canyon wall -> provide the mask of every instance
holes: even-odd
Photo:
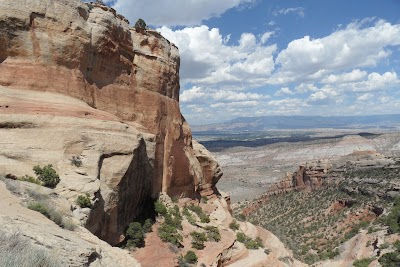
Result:
[[[84,3],[78,0],[1,0],[0,5],[0,121],[3,140],[8,140],[0,144],[0,165],[4,174],[33,175],[32,170],[33,165],[53,164],[60,175],[62,183],[55,189],[72,201],[79,194],[89,193],[96,204],[87,221],[87,227],[98,236],[112,244],[116,244],[123,240],[123,233],[126,227],[140,212],[149,199],[157,197],[158,193],[165,192],[171,196],[192,197],[200,196],[204,191],[216,193],[215,184],[222,174],[217,163],[193,150],[191,131],[180,112],[179,103],[179,69],[180,61],[178,48],[155,31],[130,28],[128,21],[109,7],[95,3]],[[69,163],[73,156],[83,158],[83,166],[76,168]]]

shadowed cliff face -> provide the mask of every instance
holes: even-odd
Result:
[[[84,190],[74,188],[65,183],[65,190],[71,190],[72,194],[89,192],[95,194],[97,200],[94,211],[89,217],[88,228],[105,240],[114,244],[119,242],[126,226],[140,211],[143,201],[157,196],[160,191],[172,195],[194,197],[211,188],[216,192],[215,185],[221,174],[218,169],[218,178],[213,178],[213,168],[219,167],[212,161],[203,161],[201,165],[193,150],[191,131],[180,112],[179,103],[179,68],[180,62],[178,48],[153,30],[140,32],[130,28],[127,20],[108,7],[91,3],[83,3],[78,0],[1,0],[0,5],[0,90],[5,92],[0,98],[10,105],[9,109],[0,111],[5,114],[28,114],[29,120],[36,120],[33,116],[74,117],[120,121],[134,127],[147,138],[137,137],[127,143],[117,144],[130,152],[120,155],[122,148],[114,149],[112,145],[105,150],[100,146],[95,147],[97,157],[91,158],[91,171],[96,172],[88,175],[90,182],[97,177],[96,185]],[[69,156],[83,153],[91,141],[98,140],[92,136],[78,137],[73,142],[69,139],[74,133],[63,133],[62,139],[53,142],[65,151],[58,157],[27,158],[18,161],[28,169],[28,164],[52,164],[57,167],[63,181],[67,181],[61,161],[67,161]],[[56,101],[44,102],[40,96],[41,92],[60,94],[82,101],[94,109],[65,105]],[[35,93],[30,99],[25,99],[26,93],[15,98],[15,93],[4,88]],[[13,170],[5,162],[6,170],[19,174],[19,170]],[[18,144],[18,140],[10,136],[11,143]],[[47,127],[51,128],[54,121],[50,120]],[[100,131],[113,132],[114,128]],[[103,112],[95,116],[95,110]],[[36,136],[43,139],[52,137]],[[73,155],[67,151],[76,151]],[[211,162],[212,166],[205,166]]]

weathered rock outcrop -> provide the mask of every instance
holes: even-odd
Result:
[[[268,190],[267,195],[284,193],[293,190],[300,190],[318,188],[325,185],[329,185],[332,181],[331,181],[329,172],[332,168],[331,164],[327,162],[315,162],[304,165],[299,166],[299,168],[293,173],[288,172],[285,177],[270,186]]]
[[[53,164],[62,178],[57,190],[71,201],[79,194],[89,193],[96,204],[87,221],[87,227],[98,236],[112,244],[121,242],[126,225],[138,215],[150,198],[155,198],[160,191],[172,195],[192,197],[215,188],[215,183],[222,174],[213,160],[206,160],[200,163],[193,150],[191,131],[179,110],[179,55],[177,47],[153,30],[139,31],[130,28],[127,20],[108,7],[94,3],[84,3],[78,0],[52,0],[46,1],[32,0],[1,0],[0,5],[0,118],[2,142],[0,146],[0,158],[1,172],[19,175],[32,174],[32,165]],[[70,163],[73,156],[80,156],[83,160],[83,167],[76,168]]]
[[[201,195],[205,196],[209,196],[213,194],[218,194],[218,189],[217,191],[216,185],[219,180],[223,174],[218,162],[216,160],[203,145],[199,144],[197,141],[193,141],[193,147],[195,155],[199,162],[202,169],[202,178],[199,185]]]
[[[140,213],[141,209],[151,195],[151,190],[155,149],[154,135],[139,132],[133,125],[120,122],[118,117],[92,108],[81,101],[60,94],[23,90],[18,90],[0,87],[0,106],[4,107],[10,105],[0,115],[0,121],[2,142],[0,146],[0,172],[4,174],[10,173],[19,176],[28,175],[35,176],[31,168],[37,164],[41,165],[52,164],[60,175],[61,181],[55,190],[73,204],[78,196],[88,193],[93,200],[94,206],[87,222],[87,228],[103,239],[113,244],[118,243],[121,239],[127,223],[131,221]],[[80,157],[81,166],[72,165],[72,157]]]
[[[39,252],[47,252],[61,264],[52,266],[68,266],[81,267],[85,266],[96,267],[123,267],[127,266],[136,267],[141,265],[135,259],[130,256],[128,252],[111,246],[105,242],[92,235],[89,231],[82,227],[78,227],[75,231],[69,231],[61,228],[53,222],[38,212],[30,210],[25,207],[21,204],[19,199],[8,191],[4,183],[0,180],[0,224],[1,226],[0,237],[7,236],[14,237],[10,240],[16,244],[23,242],[29,244],[33,247],[37,248]],[[23,187],[18,182],[10,181],[11,185],[18,194],[23,193]],[[18,253],[19,255],[10,255],[13,257],[18,257],[22,258],[31,252],[27,250],[23,250]],[[15,234],[20,235],[20,240],[16,240]],[[0,266],[11,266],[9,265],[3,265],[0,258]],[[40,257],[40,253],[35,257]],[[34,264],[30,262],[26,264]],[[8,244],[2,244],[3,246]]]
[[[332,168],[331,164],[323,161],[318,161],[320,162],[309,163],[305,165],[300,165],[297,170],[293,173],[289,172],[286,173],[286,176],[276,182],[272,183],[268,188],[267,192],[263,194],[256,200],[250,203],[247,207],[242,210],[243,214],[248,215],[256,211],[263,205],[268,202],[270,196],[284,194],[290,192],[294,190],[310,190],[317,189],[323,186],[329,186],[334,184],[335,182],[332,178],[331,174],[329,174]]]
[[[178,100],[179,94],[179,55],[176,47],[154,31],[137,32],[129,27],[127,20],[117,14],[114,10],[102,5],[77,1],[58,0],[46,1],[3,0],[0,4],[0,43],[3,48],[0,57],[0,85],[40,91],[58,92],[82,100],[92,107],[108,112],[125,121],[135,121],[143,125],[147,131],[155,135],[156,147],[154,166],[154,178],[152,182],[152,196],[163,190],[173,195],[183,194],[191,197],[196,189],[198,175],[189,162],[195,160],[191,145],[191,133],[180,112]]]

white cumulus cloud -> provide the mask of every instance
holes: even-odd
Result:
[[[353,91],[358,92],[367,92],[377,90],[384,90],[392,87],[399,84],[400,82],[396,73],[397,72],[387,72],[383,74],[379,74],[379,73],[374,72],[369,74],[367,79],[363,81],[346,85],[344,86],[350,87]]]
[[[365,27],[366,22],[364,21],[349,24],[346,28],[337,31],[326,37],[322,38],[313,39],[309,36],[294,40],[288,44],[287,48],[280,52],[276,59],[276,64],[280,66],[275,78],[275,83],[289,82],[298,80],[307,77],[312,79],[321,78],[332,72],[350,68],[357,68],[371,66],[376,66],[379,61],[388,57],[391,53],[389,46],[400,45],[400,24],[393,24],[379,19],[373,26]]]
[[[282,88],[278,90],[275,94],[276,96],[289,95],[291,95],[295,93],[287,87],[282,87]]]
[[[245,92],[241,92],[226,90],[217,90],[210,88],[204,88],[195,86],[191,88],[183,91],[180,96],[180,100],[182,103],[198,101],[203,101],[210,102],[212,101],[227,102],[254,101],[269,98],[269,96],[255,93]]]
[[[180,51],[181,59],[181,77],[184,84],[189,82],[199,85],[213,85],[228,86],[232,89],[242,89],[246,87],[254,87],[265,85],[274,70],[274,60],[273,56],[277,48],[276,44],[270,45],[265,44],[272,33],[267,32],[258,37],[251,33],[243,33],[238,41],[236,45],[228,45],[226,41],[229,36],[222,36],[217,28],[210,29],[205,25],[197,27],[189,27],[179,30],[173,30],[164,26],[158,29],[162,35],[177,45]]]
[[[367,72],[366,71],[362,71],[359,69],[354,69],[354,70],[348,73],[338,74],[339,75],[332,74],[322,79],[322,83],[338,83],[351,82],[363,79],[364,78],[367,76]]]

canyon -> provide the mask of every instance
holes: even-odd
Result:
[[[205,210],[211,219],[211,224],[223,233],[221,243],[207,243],[204,251],[197,251],[200,263],[209,266],[289,266],[281,259],[293,256],[272,233],[246,222],[238,222],[240,231],[252,238],[260,238],[268,253],[262,249],[250,250],[237,240],[237,231],[228,227],[234,220],[230,212],[229,196],[217,190],[216,184],[222,176],[222,171],[216,159],[201,145],[192,140],[192,133],[179,108],[179,73],[180,61],[178,48],[154,30],[131,28],[128,21],[111,8],[96,2],[85,3],[78,0],[51,0],[47,1],[3,0],[0,4],[0,187],[1,208],[0,219],[2,240],[9,240],[18,234],[22,243],[31,244],[33,248],[58,258],[61,266],[154,266],[155,251],[165,251],[165,259],[158,266],[168,263],[175,264],[178,258],[190,245],[190,234],[184,234],[184,249],[172,250],[154,232],[146,237],[146,246],[133,253],[121,248],[126,241],[125,232],[129,224],[153,207],[153,202],[162,194],[166,203],[178,197],[182,203],[191,202]],[[60,181],[53,190],[24,181],[36,176],[33,167],[37,165],[41,166],[50,165],[59,175]],[[28,208],[36,200],[43,201],[63,216],[55,221]],[[77,199],[83,196],[88,197],[91,208],[79,207]],[[303,266],[302,262],[293,259],[290,266]],[[203,231],[204,224],[187,228]],[[160,227],[161,221],[155,221],[154,230]],[[203,198],[208,200],[207,206],[200,203]]]
[[[400,134],[392,129],[373,129],[366,135],[356,130],[316,130],[311,140],[295,142],[280,142],[250,147],[234,146],[209,153],[205,142],[194,140],[192,130],[181,113],[179,103],[180,77],[180,62],[179,49],[155,30],[135,27],[113,9],[99,2],[82,2],[78,0],[1,0],[0,5],[0,223],[0,266],[10,266],[7,260],[24,259],[25,254],[8,252],[21,246],[34,256],[46,255],[55,261],[51,266],[121,266],[309,266],[298,259],[322,266],[351,266],[354,260],[384,252],[393,251],[398,234],[389,234],[384,226],[373,232],[349,228],[360,222],[371,223],[388,214],[395,205],[393,201],[399,194],[399,186],[389,179],[397,177],[400,152]],[[331,217],[320,214],[341,215],[339,234],[327,226],[326,238],[354,232],[355,236],[339,244],[322,240],[320,228],[313,232],[320,246],[332,253],[341,250],[337,257],[319,261],[305,257],[316,257],[320,248],[305,242],[311,248],[301,255],[302,247],[290,245],[290,237],[310,238],[309,233],[302,233],[300,228],[311,227],[313,220],[323,223]],[[149,219],[153,222],[143,238],[143,245],[129,249],[129,228],[143,219]],[[35,178],[37,166],[49,166],[60,177],[53,189],[45,187]],[[184,262],[184,255],[195,251],[196,263]],[[309,214],[301,219],[295,208],[304,208]],[[288,131],[273,133],[278,136],[290,135]],[[157,211],[157,203],[165,208],[164,212]],[[382,179],[370,175],[389,175]]]

